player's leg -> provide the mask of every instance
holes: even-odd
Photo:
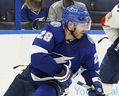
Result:
[[[52,86],[48,84],[44,84],[40,85],[40,86],[35,92],[33,95],[34,96],[58,96],[57,93],[57,91],[54,86]]]
[[[36,91],[35,91],[33,96],[63,96],[61,95],[65,96],[62,94],[66,94],[64,89],[60,86],[59,82],[58,82],[55,80],[50,80],[46,81],[40,82],[35,82],[36,85],[40,87],[37,87]],[[49,92],[50,92],[50,93],[49,94]]]
[[[12,83],[4,95],[5,96],[32,96],[32,92],[33,93],[35,89],[33,83],[31,79],[30,72],[30,66],[28,66],[22,73],[17,75]]]

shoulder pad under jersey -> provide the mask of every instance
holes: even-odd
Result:
[[[53,27],[60,27],[61,26],[61,22],[54,21],[50,23]]]

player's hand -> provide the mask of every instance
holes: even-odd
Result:
[[[94,90],[93,91],[89,91],[89,96],[104,96],[104,93],[101,81],[97,78],[99,77],[95,77],[94,79],[93,77],[93,84]]]
[[[72,72],[69,67],[70,66],[64,65],[61,69],[57,74],[56,73],[54,77],[55,79],[56,80],[57,80],[60,87],[61,87],[60,90],[61,91],[60,94],[68,94],[68,88],[69,86],[72,82],[71,78],[72,76]]]
[[[102,85],[99,81],[95,81],[93,84],[95,90],[97,95],[102,96],[103,94],[103,90]]]
[[[95,91],[92,90],[88,92],[88,96],[97,96]]]
[[[59,74],[55,74],[54,78],[60,83],[61,87],[65,88],[64,89],[68,87],[70,87],[68,86],[72,83],[71,79],[72,73],[70,69],[67,65],[64,65],[60,71],[60,72],[57,73]]]

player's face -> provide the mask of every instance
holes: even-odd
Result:
[[[87,29],[88,23],[81,23],[77,24],[77,26],[75,28],[74,34],[77,39],[79,39],[83,36],[86,29]]]
[[[80,39],[83,36],[86,29],[87,29],[88,23],[79,23],[79,24],[77,24],[77,26],[74,26],[74,24],[71,22],[69,20],[68,25],[67,25],[69,30],[71,30],[73,32],[73,35],[71,34],[71,32],[67,31],[65,32],[65,38],[66,40],[74,40],[75,38]],[[73,36],[73,35],[75,35]],[[74,37],[74,36],[76,36]]]

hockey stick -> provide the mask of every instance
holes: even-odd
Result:
[[[91,91],[95,90],[95,89],[87,85],[82,82],[78,81],[77,84],[85,88],[86,88],[87,91]],[[103,94],[102,96],[108,96],[104,94]]]
[[[16,65],[18,66],[14,66],[13,69],[15,69],[22,66],[28,66],[26,65]]]
[[[87,91],[95,90],[93,88],[87,85],[82,82],[78,81],[77,84],[85,88],[86,88]]]
[[[99,44],[102,40],[106,39],[110,39],[108,37],[105,37],[101,38],[98,42]]]

